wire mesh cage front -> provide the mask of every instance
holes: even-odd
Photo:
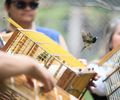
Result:
[[[104,81],[104,82],[106,86],[106,90],[107,96],[109,100],[120,100],[120,67],[116,68]]]
[[[106,67],[109,67],[107,72],[106,73],[106,79],[104,80],[103,81],[105,85],[106,91],[106,95],[108,98],[108,100],[120,100],[120,95],[119,97],[120,93],[120,45],[119,47],[112,50],[105,55],[100,61],[98,65]]]

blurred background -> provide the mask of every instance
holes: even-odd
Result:
[[[98,58],[102,55],[103,51],[102,49],[105,37],[104,36],[104,31],[105,27],[110,20],[112,19],[120,16],[120,9],[119,4],[120,6],[120,0],[41,0],[36,21],[36,22],[39,26],[43,26],[54,29],[60,32],[64,37],[68,47],[68,49],[75,57],[80,58],[86,59],[89,61],[88,62],[93,60],[96,59],[100,59]],[[91,33],[93,37],[97,37],[96,43],[88,44],[91,45],[86,48],[84,48],[84,44],[82,36],[82,35],[87,32],[88,34],[89,32]],[[2,20],[2,16],[6,14],[5,13],[3,9],[3,1],[5,0],[0,0],[1,1],[0,6],[0,20]],[[2,21],[4,22],[0,23],[0,29],[4,29],[6,24],[6,22]],[[86,96],[85,100],[90,100],[88,94],[87,97]]]
[[[120,2],[120,0],[41,0],[40,2],[40,6],[38,10],[38,14],[37,17],[36,22],[39,26],[43,26],[54,29],[60,32],[64,37],[66,41],[68,48],[70,52],[71,53],[78,58],[83,58],[89,60],[87,61],[91,61],[94,59],[98,59],[103,52],[101,48],[102,48],[103,44],[102,44],[104,36],[104,31],[105,27],[107,24],[112,18],[119,17],[120,11],[120,6],[119,8]],[[86,48],[84,49],[83,50],[84,46],[82,35],[87,32],[88,34],[89,32],[91,33],[93,37],[97,37],[97,41]],[[1,2],[0,5],[0,19],[4,14],[5,16],[5,13],[3,9],[3,3],[5,2]],[[0,29],[2,29],[5,27],[6,23],[5,21],[1,23],[0,24]],[[0,1],[4,1],[5,0],[0,0]]]

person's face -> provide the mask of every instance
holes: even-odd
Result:
[[[17,22],[32,22],[34,19],[36,15],[36,10],[38,6],[38,1],[36,0],[11,0],[13,1],[9,7],[6,7],[9,15],[11,18]]]
[[[118,48],[116,47],[120,46],[120,23],[116,28],[116,30],[112,38],[112,48]]]

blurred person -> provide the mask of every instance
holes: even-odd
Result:
[[[114,49],[118,48],[120,45],[120,18],[119,18],[112,20],[106,28],[105,34],[106,36],[106,43],[105,52],[107,53]],[[88,66],[94,67],[96,72],[100,75],[100,77],[94,84],[97,86],[95,87],[90,87],[90,89],[94,98],[94,100],[107,100],[106,94],[105,91],[105,86],[103,82],[102,81],[106,78],[106,74],[110,72],[110,71],[114,69],[110,67],[109,68],[109,64],[108,62],[108,66],[106,66],[98,67],[95,63],[95,65],[92,64]],[[104,42],[105,44],[105,41]]]
[[[59,44],[64,48],[67,49],[66,43],[65,42],[61,34],[58,32],[52,29],[46,28],[47,27],[36,26],[34,21],[36,17],[37,12],[38,14],[37,9],[38,9],[40,0],[5,0],[5,9],[9,17],[11,18],[21,26],[25,29],[29,29],[34,30],[40,32],[41,32],[49,37]],[[14,26],[10,24],[8,27],[8,29],[7,29],[3,32],[2,33],[2,37],[4,41],[5,39],[6,43],[11,36],[15,29],[15,27]]]
[[[52,90],[54,88],[55,84],[55,82],[54,82],[52,77],[51,76],[42,65],[41,65],[30,57],[29,57],[22,55],[10,55],[1,51],[0,52],[0,81],[4,81],[7,77],[8,78],[12,76],[15,76],[23,74],[27,76],[32,77],[38,80],[44,84],[44,88],[43,86],[44,92],[48,92]]]

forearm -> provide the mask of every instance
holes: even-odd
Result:
[[[3,80],[4,78],[8,78],[8,77],[17,75],[22,74],[27,74],[28,70],[33,67],[32,60],[29,60],[31,59],[23,56],[21,56],[21,57],[17,55],[13,56],[7,54],[2,52],[0,52],[0,80]],[[25,57],[24,58],[24,59],[21,58]]]
[[[12,76],[21,75],[19,74],[24,74],[34,78],[42,82],[43,84],[44,82],[44,86],[45,92],[47,92],[51,90],[52,90],[55,85],[55,84],[52,77],[51,76],[43,66],[45,65],[41,65],[37,62],[31,58],[26,56],[20,55],[14,55],[14,56],[6,54],[7,53],[0,52],[0,80],[3,80]]]

